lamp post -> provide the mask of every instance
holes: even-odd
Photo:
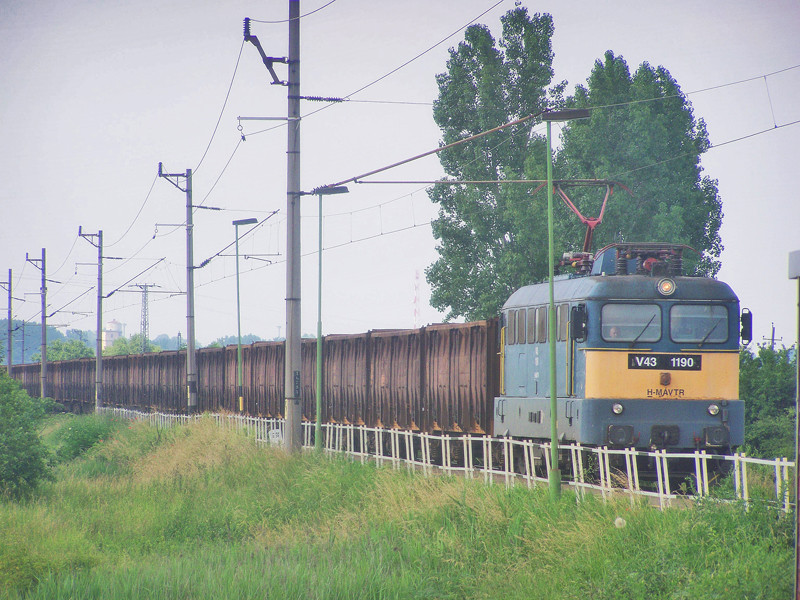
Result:
[[[237,313],[237,392],[239,399],[239,411],[243,413],[243,372],[242,355],[241,332],[240,303],[239,261],[239,241],[238,226],[254,224],[258,222],[256,217],[231,221],[235,228],[236,277]]]
[[[316,402],[315,435],[315,452],[322,452],[322,428],[321,424],[322,402],[322,262],[323,218],[322,214],[323,196],[348,193],[349,189],[345,186],[334,186],[314,189],[310,194],[316,194],[319,200],[318,209],[318,306],[316,352],[316,386],[315,390]]]
[[[547,122],[547,186],[548,246],[549,303],[548,316],[548,323],[550,399],[551,451],[551,466],[549,474],[549,486],[551,498],[555,500],[560,497],[561,489],[561,475],[558,465],[557,399],[556,340],[556,313],[554,301],[554,250],[553,217],[553,185],[552,166],[551,121],[564,121],[589,117],[590,111],[586,109],[571,109],[571,110],[544,112],[541,119]]]
[[[795,464],[800,466],[800,429],[800,249],[789,253],[789,278],[798,280],[798,327],[797,340],[795,348],[796,372],[796,404],[795,408],[796,430]],[[800,600],[800,510],[795,509],[795,598]],[[800,491],[800,478],[796,478],[796,484],[795,494],[797,499]]]

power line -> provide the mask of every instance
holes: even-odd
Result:
[[[217,131],[228,101],[236,75],[241,57],[245,41],[243,39],[240,47],[233,74],[218,118],[207,146],[199,162],[193,171],[196,174],[203,162],[213,141]]]
[[[55,276],[64,266],[68,260],[71,254],[74,249],[77,242],[79,236],[76,236],[69,251],[68,252],[64,260],[58,268],[53,271],[52,275]]]
[[[792,66],[776,71],[752,77],[688,92],[682,92],[649,98],[645,99],[633,100],[615,103],[586,107],[590,109],[596,109],[620,107],[658,101],[675,98],[686,97],[714,90],[750,82],[766,78],[770,76],[794,69],[800,68],[800,64]]]
[[[124,233],[114,242],[109,244],[105,244],[105,248],[109,248],[117,244],[122,241],[127,234],[131,229],[141,214],[144,208],[147,203],[154,188],[155,183],[158,179],[158,175],[156,175],[145,198],[136,215]]]
[[[215,188],[219,181],[222,177],[233,159],[243,140],[241,137],[237,142],[237,143],[222,170],[207,193],[200,202],[197,206],[202,206],[206,201]]]
[[[378,83],[397,72],[436,48],[445,42],[471,25],[476,21],[504,2],[506,0],[500,0],[459,28],[407,61],[376,79],[352,92],[343,96],[343,99],[350,100],[351,96],[355,95]],[[312,116],[339,103],[335,102],[319,108],[301,116],[302,119]],[[286,123],[278,125],[248,134],[249,135],[254,135],[274,130],[286,126]]]
[[[792,122],[779,125],[729,140],[716,144],[711,144],[708,149],[709,150],[744,140],[779,129],[800,123],[800,119]],[[664,160],[616,174],[611,177],[615,179],[638,171],[643,170],[664,164],[684,157],[690,155],[696,154],[696,151],[692,151],[683,153]]]
[[[227,245],[219,251],[207,259],[203,260],[195,269],[199,269],[205,266],[215,258],[221,255],[226,250],[235,244],[239,240],[244,239],[249,234],[264,224],[273,216],[279,212],[275,209],[272,213],[260,222],[256,224],[232,242]]]
[[[479,19],[504,2],[506,0],[499,0],[487,9],[462,26],[417,55],[373,81],[350,93],[344,96],[344,98],[349,98],[374,85],[405,67],[423,56],[445,42],[471,25]],[[323,107],[314,112],[318,112],[328,107]]]
[[[106,293],[105,298],[110,298],[113,294],[121,289],[127,285],[132,281],[145,273],[166,259],[166,257],[162,257],[157,261],[133,277],[132,277],[124,283],[107,294]]]
[[[322,10],[333,4],[337,0],[330,0],[329,2],[322,6],[314,10],[304,14],[296,17],[298,20],[304,18]],[[294,19],[272,20],[265,20],[253,19],[249,19],[253,22],[268,24],[278,24],[287,23]]]

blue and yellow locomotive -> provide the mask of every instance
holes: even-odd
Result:
[[[710,278],[681,276],[683,245],[625,243],[608,246],[592,257],[586,253],[568,258],[582,273],[557,276],[554,287],[556,313],[557,427],[560,442],[645,450],[664,449],[672,451],[703,449],[725,455],[744,442],[744,405],[739,396],[739,344],[752,338],[752,318],[747,308],[740,313],[738,298],[727,284]],[[501,395],[495,399],[494,434],[550,440],[550,377],[548,341],[548,283],[526,286],[513,293],[502,308],[501,361]]]

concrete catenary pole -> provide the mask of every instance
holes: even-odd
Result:
[[[40,397],[44,398],[47,397],[47,362],[46,327],[47,312],[46,311],[46,253],[45,248],[42,248],[41,259],[29,259],[26,255],[26,260],[39,267],[42,274],[40,293],[41,297],[41,342]]]
[[[7,338],[8,342],[7,363],[7,373],[12,376],[13,356],[13,342],[12,311],[12,269],[8,269],[8,298],[7,321]]]
[[[194,280],[193,251],[192,186],[192,169],[187,169],[185,174],[186,180],[186,257],[187,279],[187,391],[188,413],[197,412],[197,372],[195,350]]]
[[[96,327],[96,351],[95,396],[95,409],[98,410],[103,407],[103,375],[102,352],[102,310],[103,288],[102,282],[103,266],[103,233],[100,229],[97,234],[98,260],[97,292]]]
[[[300,199],[300,62],[300,0],[289,0],[288,110],[287,185],[287,258],[286,305],[285,380],[285,447],[288,452],[296,452],[301,449],[302,439],[301,370],[301,310]]]
[[[103,233],[100,229],[97,234],[88,234],[83,232],[80,226],[78,235],[84,238],[91,244],[97,247],[98,251],[97,267],[98,271],[97,276],[97,298],[96,321],[96,357],[95,380],[95,409],[97,410],[103,407],[102,337],[102,310],[103,288],[102,284],[103,262]],[[96,244],[93,238],[97,238]]]
[[[193,241],[192,169],[188,169],[183,173],[163,173],[163,163],[159,163],[158,176],[164,178],[177,188],[186,193],[186,250],[187,288],[186,293],[187,303],[187,408],[189,413],[197,412],[198,407],[197,398],[197,374],[195,346],[194,286]],[[181,177],[185,178],[185,188],[181,188],[179,184]]]

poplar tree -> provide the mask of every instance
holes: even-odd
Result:
[[[666,68],[642,64],[632,76],[624,60],[609,51],[593,68],[585,86],[578,86],[572,96],[565,98],[566,81],[553,85],[552,16],[545,14],[530,14],[520,6],[501,17],[502,35],[497,42],[487,27],[477,24],[466,29],[464,41],[451,50],[446,72],[437,76],[439,91],[433,113],[445,145],[543,110],[576,107],[592,107],[591,119],[554,124],[555,179],[611,179],[618,182],[595,236],[593,251],[611,241],[656,241],[687,244],[699,251],[696,256],[686,253],[688,273],[713,276],[719,270],[721,205],[715,181],[703,176],[699,156],[710,147],[704,121],[695,119],[688,101]],[[436,185],[429,189],[430,199],[439,205],[439,216],[432,224],[439,257],[425,272],[432,289],[431,305],[446,312],[448,319],[461,316],[471,320],[494,317],[507,297],[518,287],[543,280],[547,271],[546,191],[534,185],[504,184]],[[449,180],[481,180],[546,179],[547,150],[544,135],[532,132],[530,121],[440,152],[440,160]],[[586,226],[559,200],[555,200],[555,254],[581,248]],[[568,192],[584,216],[598,216],[604,192],[602,188],[572,188]]]

